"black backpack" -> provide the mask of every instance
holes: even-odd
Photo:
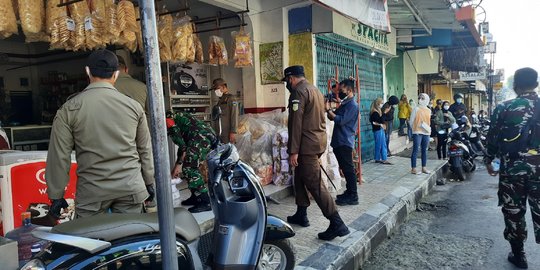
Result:
[[[520,129],[513,128],[507,127],[501,127],[499,135],[499,150],[500,154],[505,155],[505,154],[516,155],[519,153],[523,153],[528,151],[529,149],[538,147],[538,136],[540,136],[540,98],[537,98],[535,103],[533,116],[529,119],[527,123]]]

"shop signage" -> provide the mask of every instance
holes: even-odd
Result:
[[[387,32],[391,32],[390,19],[386,0],[318,0],[318,1],[341,13],[356,19],[365,25],[368,25],[375,29]]]
[[[388,33],[371,27],[355,21],[338,14],[334,12],[333,21],[333,32],[340,35],[357,42],[367,48],[389,55],[396,55],[396,36],[395,31]]]
[[[496,82],[493,86],[493,89],[496,90],[501,90],[503,88],[503,84],[502,82],[498,82],[497,84]]]
[[[459,72],[459,77],[461,81],[469,81],[484,80],[487,78],[485,72]]]

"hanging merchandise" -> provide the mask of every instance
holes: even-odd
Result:
[[[65,7],[58,7],[58,6],[61,2],[61,0],[50,0],[46,1],[46,27],[45,29],[46,33],[50,34],[52,33],[53,25],[57,18],[62,17],[65,13]]]
[[[188,35],[186,40],[187,46],[186,46],[187,48],[186,63],[193,63],[195,62],[196,52],[196,47],[194,41],[194,34],[189,34],[191,35]]]
[[[136,19],[135,8],[132,2],[127,0],[121,0],[118,4],[117,11],[118,25],[120,29],[120,31],[125,31],[136,32],[138,28],[137,27],[137,23]]]
[[[197,34],[193,34],[193,38],[195,47],[195,61],[196,63],[203,64],[204,60],[204,54],[203,50],[202,43]]]
[[[106,13],[105,24],[104,28],[107,29],[107,33],[105,35],[105,39],[107,44],[114,44],[119,38],[121,31],[118,25],[118,10],[117,6],[114,2],[114,0],[106,0],[106,8],[107,12]]]
[[[66,49],[66,50],[70,49],[71,32],[74,31],[74,21],[69,17],[68,17],[66,8],[63,9],[59,16],[55,20],[53,24],[51,29],[50,46],[51,49]]]
[[[234,43],[234,53],[235,67],[238,68],[245,67],[249,67],[253,66],[253,57],[250,34],[245,32],[243,27],[241,27],[240,32],[232,32]]]
[[[173,52],[173,60],[181,62],[188,62],[188,51],[190,51],[189,45],[193,46],[193,42],[190,43],[189,40],[193,33],[193,27],[191,22],[191,18],[187,15],[176,20],[173,25],[174,29],[174,36],[172,54]]]
[[[18,0],[19,14],[20,19],[23,32],[26,38],[26,42],[49,41],[49,37],[45,31],[46,24],[45,19],[45,8],[44,4],[42,0]]]
[[[216,36],[212,35],[214,36],[210,36],[209,41],[210,39],[209,46],[209,64],[214,65],[228,65],[228,56],[227,52],[223,38]]]
[[[70,42],[72,46],[73,51],[77,51],[86,49],[85,21],[86,18],[91,16],[90,11],[86,2],[87,1],[81,1],[79,2],[73,3],[69,5],[69,10],[71,17],[75,23],[74,31],[71,32]]]
[[[106,42],[103,35],[105,22],[104,19],[106,8],[105,4],[105,0],[88,0],[88,4],[91,15],[86,17],[84,22],[86,39],[86,47],[90,50],[98,49],[105,47]]]
[[[2,14],[0,17],[0,38],[7,38],[14,34],[18,34],[17,19],[16,21],[15,11],[13,7],[13,2],[10,0],[0,0],[0,14]]]
[[[172,39],[174,34],[173,31],[173,19],[172,15],[168,14],[163,16],[159,17],[158,26],[158,41],[160,53],[160,58],[161,62],[166,62],[172,60],[172,53],[171,49],[172,45]]]

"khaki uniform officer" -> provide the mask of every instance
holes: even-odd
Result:
[[[220,108],[221,113],[219,117],[214,123],[214,128],[217,134],[219,134],[220,140],[223,143],[235,143],[235,135],[237,131],[238,118],[239,112],[238,107],[238,103],[230,93],[226,82],[222,78],[218,78],[213,81],[213,85],[212,89],[214,89],[215,93],[219,98],[218,104],[216,105]]]
[[[109,211],[120,213],[142,213],[144,199],[151,200],[154,195],[153,183],[154,179],[150,137],[144,112],[140,104],[115,89],[113,85],[118,75],[118,61],[114,53],[107,50],[97,50],[89,56],[86,71],[90,79],[90,85],[81,92],[69,98],[56,114],[53,124],[47,159],[46,171],[47,193],[52,202],[50,213],[54,216],[59,216],[61,208],[67,207],[64,197],[64,190],[69,180],[69,171],[71,163],[71,153],[73,148],[76,154],[78,179],[76,189],[75,209],[77,217],[85,217]]]
[[[129,71],[125,61],[122,57],[117,55],[119,63],[119,74],[118,78],[113,86],[120,92],[130,97],[139,103],[142,107],[145,113],[147,120],[149,119],[149,115],[148,111],[149,107],[147,103],[147,88],[144,83],[132,78],[129,74]],[[150,122],[148,120],[148,125]]]
[[[287,88],[290,92],[288,130],[289,138],[288,151],[290,155],[290,164],[295,167],[294,176],[294,184],[297,212],[292,216],[286,217],[289,223],[307,227],[309,223],[307,216],[307,208],[310,204],[308,190],[312,195],[324,216],[330,220],[330,225],[326,231],[318,234],[319,238],[323,240],[331,240],[338,236],[348,235],[349,230],[340,217],[333,199],[322,181],[319,158],[326,149],[327,145],[325,114],[325,105],[323,96],[319,90],[305,79],[303,66],[292,66],[285,69],[283,81],[287,82]]]

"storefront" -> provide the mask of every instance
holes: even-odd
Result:
[[[17,31],[12,30],[12,36],[0,40],[0,51],[2,58],[0,69],[0,121],[8,136],[12,150],[46,150],[53,120],[56,112],[69,96],[85,88],[88,82],[84,69],[87,56],[96,48],[106,48],[114,51],[126,60],[130,75],[144,83],[145,78],[138,9],[132,5],[135,16],[129,22],[124,30],[118,30],[116,39],[111,38],[113,27],[99,17],[116,1],[68,1],[69,5],[58,6],[62,1],[43,1],[43,7],[32,8],[22,2],[19,8],[11,7],[16,15],[23,12],[39,19],[22,19],[19,28],[15,20],[0,22],[0,27],[8,23],[15,24]],[[243,70],[253,68],[253,54],[249,45],[249,61],[240,62],[235,54],[233,31],[238,33],[242,26],[246,33],[252,34],[248,17],[242,19],[247,10],[237,10],[233,11],[213,5],[211,1],[162,1],[158,9],[158,31],[160,43],[167,43],[168,50],[162,48],[161,53],[166,110],[187,111],[206,121],[210,121],[210,107],[218,99],[209,91],[211,80],[220,77],[225,79],[231,92],[242,109],[243,102]],[[175,31],[180,31],[182,24],[187,22],[190,32],[175,40]],[[51,28],[55,20],[65,26],[74,28],[55,30]],[[30,42],[34,30],[39,28],[40,42]],[[200,40],[200,46],[183,44],[180,40]],[[63,12],[70,11],[70,17],[60,22],[58,11]],[[63,43],[56,38],[57,33],[67,33],[67,41]],[[209,50],[211,45],[223,46],[225,50],[217,52]],[[118,16],[120,3],[130,1],[118,1],[116,8]],[[213,53],[214,59],[208,59]],[[113,16],[107,14],[107,19]]]
[[[314,5],[314,13],[317,17],[317,23],[314,19],[314,40],[316,56],[315,60],[317,85],[321,91],[326,92],[329,86],[328,79],[335,78],[341,80],[351,77],[356,78],[356,68],[358,68],[358,74],[360,93],[361,152],[363,161],[372,160],[374,153],[374,140],[369,119],[371,102],[377,98],[387,98],[389,94],[386,90],[387,79],[385,75],[385,64],[396,56],[396,44],[395,33],[386,33],[349,19],[334,12],[321,10]],[[395,75],[391,80],[394,91],[398,90],[402,92],[403,86],[403,76],[401,71],[401,75]],[[399,74],[400,69],[392,71]]]

